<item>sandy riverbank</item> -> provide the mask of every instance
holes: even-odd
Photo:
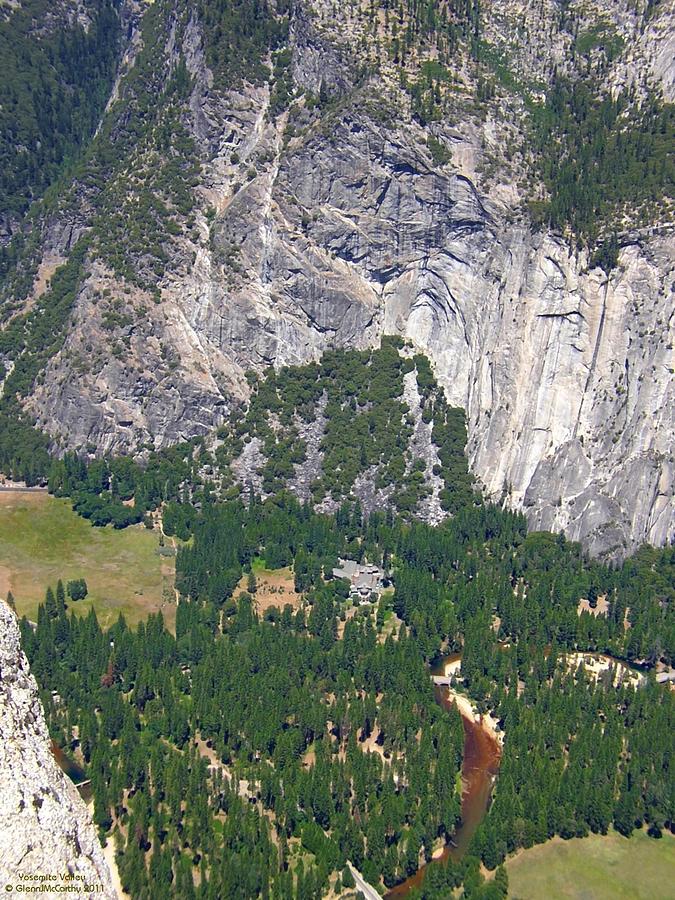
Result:
[[[499,728],[498,723],[491,713],[480,714],[470,699],[449,687],[447,689],[449,699],[455,703],[459,711],[462,716],[470,719],[490,733],[494,740],[503,746],[504,740],[504,734]]]
[[[458,676],[461,668],[461,657],[447,661],[446,661],[443,667],[443,674],[447,677]]]
[[[130,896],[123,890],[115,856],[115,847],[113,833],[108,836],[106,844],[102,849],[103,855],[108,865],[117,900],[130,900]],[[86,803],[87,808],[90,814],[93,814],[94,801],[92,796]]]
[[[567,654],[567,665],[570,670],[575,670],[582,664],[590,676],[596,680],[611,668],[614,668],[614,685],[621,683],[639,686],[644,682],[645,678],[641,673],[636,671],[620,661],[604,655],[578,652]]]
[[[499,744],[503,746],[504,734],[499,730],[497,720],[489,713],[481,715],[469,698],[447,685],[448,697],[455,702],[461,715],[484,727]],[[458,654],[457,658],[450,658],[444,663],[442,671],[444,678],[459,677],[462,660]]]

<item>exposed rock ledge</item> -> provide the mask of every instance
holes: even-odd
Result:
[[[196,17],[185,31],[183,52],[192,76],[193,137],[203,162],[198,192],[210,209],[195,211],[197,227],[176,238],[160,285],[161,303],[117,279],[100,258],[89,262],[64,345],[49,362],[27,405],[58,451],[90,449],[98,454],[135,453],[143,446],[165,447],[218,426],[247,392],[246,371],[316,361],[328,347],[360,349],[377,345],[382,334],[402,334],[428,355],[450,402],[467,410],[469,463],[487,496],[526,513],[530,528],[563,531],[596,556],[618,561],[646,541],[660,547],[675,539],[675,235],[668,217],[653,227],[620,231],[618,264],[608,277],[558,234],[532,230],[527,212],[527,178],[507,148],[523,134],[508,105],[477,118],[463,101],[433,128],[433,136],[447,148],[446,162],[433,161],[428,130],[408,116],[408,95],[375,75],[361,88],[345,88],[346,60],[360,41],[325,0],[315,0],[320,16],[295,14],[291,36],[296,87],[303,93],[327,85],[344,97],[321,126],[299,102],[292,130],[286,115],[271,115],[268,85],[213,92]],[[496,44],[504,41],[528,82],[569,56],[571,36],[559,26],[559,5],[551,0],[495,0]],[[610,76],[613,85],[641,82],[646,67],[665,88],[672,84],[671,0],[663,1],[640,36],[634,3],[604,2],[583,13],[583,28],[617,17],[626,42],[625,65]],[[66,255],[76,222],[51,227],[45,250],[47,260]],[[112,331],[99,295],[113,297],[129,322]],[[125,351],[107,352],[113,338]]]
[[[36,683],[20,645],[20,634],[16,617],[4,601],[0,600],[0,891],[7,885],[19,885],[23,879],[54,875],[51,885],[98,886],[97,890],[77,892],[77,896],[116,900],[109,870],[91,817],[73,785],[58,767],[50,751],[50,740]]]

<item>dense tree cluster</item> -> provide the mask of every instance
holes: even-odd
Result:
[[[0,218],[19,219],[33,199],[41,195],[93,134],[108,99],[117,62],[120,36],[120,23],[116,5],[108,0],[90,0],[82,4],[81,14],[89,19],[86,29],[77,16],[68,24],[50,21],[50,4],[45,0],[30,0],[6,8],[0,16],[0,57],[2,61],[2,78],[0,82]]]
[[[160,453],[151,454],[146,464],[141,466],[129,457],[94,460],[87,463],[75,453],[66,453],[62,459],[52,460],[48,472],[48,487],[52,494],[71,497],[74,510],[97,526],[104,526],[111,523],[118,529],[143,521],[147,512],[153,510],[166,501],[166,529],[168,534],[183,533],[179,511],[184,508],[180,501],[187,495],[197,504],[209,487],[203,485],[198,473],[199,442],[176,445]]]
[[[142,521],[146,513],[169,501],[165,514],[166,532],[187,538],[193,517],[191,511],[202,494],[216,493],[222,499],[239,494],[230,466],[251,439],[259,439],[264,462],[259,472],[264,495],[279,495],[292,485],[307,458],[301,429],[320,430],[320,467],[310,487],[314,504],[328,497],[335,503],[354,495],[357,479],[370,479],[399,513],[414,516],[420,502],[431,493],[429,463],[415,456],[412,445],[414,422],[404,396],[403,375],[414,373],[420,400],[422,421],[430,426],[431,441],[439,458],[432,471],[444,482],[439,496],[444,510],[454,513],[477,502],[464,451],[467,438],[464,410],[449,406],[425,356],[402,355],[403,341],[395,337],[383,337],[381,348],[370,351],[329,351],[319,363],[268,371],[261,380],[251,374],[252,394],[247,410],[236,409],[218,432],[216,441],[200,438],[161,452],[150,452],[144,462],[122,459],[88,461],[70,452],[61,459],[50,459],[47,437],[32,427],[18,401],[26,395],[42,367],[63,342],[65,324],[76,297],[87,247],[84,242],[55,274],[50,289],[28,314],[15,318],[0,336],[0,354],[16,360],[0,403],[0,419],[6,426],[0,435],[0,469],[31,484],[47,482],[51,493],[72,498],[74,509],[95,524],[122,527]]]
[[[175,235],[193,229],[192,202],[200,165],[184,119],[192,81],[180,49],[168,59],[169,38],[179,48],[192,11],[183,2],[156,0],[144,14],[140,50],[101,129],[77,164],[78,189],[92,201],[91,234],[78,242],[31,310],[11,317],[31,282],[29,265],[16,269],[0,335],[0,469],[31,484],[43,482],[96,525],[122,528],[161,515],[164,534],[178,537],[176,634],[156,615],[133,631],[122,620],[104,633],[93,612],[82,618],[67,611],[88,593],[84,578],[48,590],[35,627],[23,620],[22,633],[57,742],[78,755],[92,781],[95,824],[116,846],[123,885],[133,897],[309,899],[351,883],[347,859],[373,883],[388,888],[414,872],[454,831],[459,819],[463,732],[459,714],[442,710],[434,699],[427,665],[449,650],[462,650],[462,683],[481,710],[491,709],[505,731],[505,746],[493,805],[462,862],[430,867],[419,895],[438,900],[463,883],[466,898],[502,898],[507,889],[503,868],[485,885],[479,864],[495,869],[509,851],[548,839],[646,826],[654,836],[672,825],[673,694],[649,680],[654,664],[675,662],[675,550],[644,548],[620,567],[601,566],[561,536],[527,532],[525,518],[479,501],[467,467],[465,413],[449,406],[427,360],[391,336],[376,351],[328,351],[319,363],[252,376],[249,408],[236,410],[212,444],[202,438],[136,460],[50,456],[47,438],[33,427],[20,404],[61,345],[90,252],[103,258],[119,278],[156,292]],[[551,197],[539,215],[592,245],[621,203],[655,203],[672,188],[672,109],[651,100],[637,110],[629,96],[605,97],[590,81],[557,78],[544,106],[533,111],[533,147]],[[88,5],[92,25],[31,42],[28,17],[44,10],[42,0],[31,0],[0,23],[12,77],[0,90],[0,158],[7,140],[21,148],[4,168],[5,214],[18,215],[76,156],[91,132],[109,87],[117,38],[117,14],[107,2]],[[292,93],[286,4],[226,0],[199,4],[207,58],[220,89],[269,78],[264,59],[272,60],[272,115],[283,108]],[[471,0],[444,3],[408,1],[383,6],[389,53],[401,66],[423,46],[435,48],[408,88],[416,117],[426,122],[439,116],[450,60],[461,40],[480,58],[479,5]],[[414,381],[439,462],[432,473],[443,481],[441,502],[452,517],[436,529],[413,520],[429,491],[427,464],[411,452],[414,423],[403,391],[406,375]],[[346,583],[330,577],[338,557],[378,563],[395,586],[375,607],[352,608]],[[255,565],[291,566],[301,605],[257,613]],[[640,666],[648,682],[638,689],[614,683],[612,671],[595,682],[569,662],[573,651],[602,653]],[[320,425],[322,462],[305,505],[287,491],[308,457],[303,434]],[[253,438],[260,442],[262,499],[234,484],[229,466]],[[392,509],[365,515],[353,492],[359,479],[368,479],[390,497]],[[1,272],[37,248],[38,228],[2,251]],[[618,241],[611,237],[593,259],[607,270],[617,261]],[[437,165],[448,161],[448,149],[431,136],[427,147]],[[102,318],[112,332],[125,313],[110,306]],[[494,84],[480,81],[479,100],[491,100]],[[589,52],[597,36],[580,36],[578,51]],[[316,106],[329,110],[332,101],[323,85]],[[328,499],[336,514],[318,514],[313,507]],[[24,66],[34,69],[34,82],[20,81]],[[21,134],[6,130],[7,109]]]
[[[242,450],[244,440],[260,438],[266,462],[260,473],[264,492],[272,495],[286,488],[306,459],[306,446],[299,433],[309,424],[322,429],[320,473],[311,486],[313,501],[319,504],[327,495],[337,502],[351,494],[358,479],[367,476],[377,488],[387,492],[392,505],[401,513],[415,512],[418,503],[430,493],[426,461],[415,458],[410,447],[414,423],[404,396],[403,376],[415,371],[424,422],[432,425],[432,439],[441,462],[433,472],[444,480],[441,502],[446,510],[455,511],[475,500],[464,451],[467,439],[464,410],[449,407],[443,392],[434,378],[429,361],[422,355],[401,355],[405,343],[399,337],[385,336],[379,349],[364,351],[327,350],[319,363],[267,371],[263,380],[253,379],[253,393],[246,416],[233,423],[233,438],[228,459]]]
[[[67,589],[67,593],[71,600],[75,601],[83,599],[87,596],[88,590],[85,578],[79,578],[68,581],[66,589]]]
[[[179,50],[172,59],[166,52],[170,42],[182,42],[189,18],[187,6],[170,0],[159,0],[146,10],[141,25],[142,46],[127,77],[120,84],[120,99],[111,110],[76,173],[78,179],[95,198],[96,215],[93,220],[94,248],[119,277],[152,291],[164,271],[172,239],[194,223],[190,216],[194,205],[193,190],[197,183],[200,169],[195,146],[186,126],[185,111],[192,85],[184,57]]]
[[[193,143],[182,120],[191,84],[182,56],[170,61],[165,52],[170,32],[174,38],[183,33],[190,15],[184,5],[165,0],[147,6],[141,24],[141,46],[132,66],[119,83],[119,97],[101,121],[99,129],[79,154],[73,154],[68,172],[56,190],[49,191],[30,214],[32,225],[29,234],[17,233],[10,244],[0,252],[0,273],[6,274],[6,298],[24,299],[35,275],[45,214],[77,209],[82,224],[90,227],[90,251],[100,256],[121,277],[153,291],[168,259],[165,248],[188,221],[193,205],[192,191],[199,171]],[[84,68],[73,67],[84,81],[93,102],[98,90]],[[113,55],[112,64],[115,68],[118,43],[108,39],[107,52]],[[109,98],[109,84],[102,104]]]
[[[285,0],[272,4],[259,0],[200,0],[197,9],[205,30],[207,63],[217,77],[220,86],[227,89],[242,79],[255,83],[267,80],[271,73],[264,63],[269,52],[277,48],[287,36],[289,3]]]
[[[23,638],[36,675],[45,692],[55,737],[80,752],[93,782],[96,821],[102,832],[117,831],[123,884],[136,897],[149,896],[159,876],[168,896],[184,897],[186,873],[196,876],[196,897],[236,896],[317,897],[326,887],[329,876],[351,860],[371,879],[391,885],[417,869],[421,846],[429,859],[434,843],[451,835],[459,816],[457,777],[462,756],[463,732],[458,715],[448,715],[437,706],[416,640],[404,633],[382,640],[368,616],[347,621],[342,640],[337,640],[342,585],[325,583],[307,594],[307,609],[295,612],[289,607],[260,621],[246,593],[235,603],[216,604],[192,599],[179,605],[175,638],[166,632],[160,617],[152,617],[134,633],[121,621],[103,635],[93,613],[84,618],[69,616],[50,591],[34,632],[24,620]],[[219,517],[195,534],[197,545],[218,537],[222,547],[236,522]],[[263,532],[268,510],[235,511],[245,532]],[[193,584],[196,596],[207,595]]]
[[[527,534],[524,518],[489,505],[468,505],[437,529],[378,512],[366,519],[357,505],[345,503],[335,516],[318,514],[283,492],[273,500],[219,503],[204,494],[197,509],[186,501],[172,504],[174,520],[190,539],[178,552],[176,585],[181,595],[174,637],[154,615],[134,633],[122,621],[103,634],[92,612],[86,618],[68,617],[63,586],[48,592],[34,631],[24,620],[23,639],[48,707],[53,735],[86,763],[94,789],[96,822],[104,833],[115,834],[123,882],[135,897],[150,896],[154,881],[161,878],[167,896],[182,896],[191,878],[195,897],[235,896],[316,897],[329,888],[349,858],[373,884],[390,886],[411,874],[454,829],[460,813],[457,781],[464,741],[459,718],[435,703],[426,665],[447,649],[461,648],[464,684],[481,709],[491,708],[503,727],[506,741],[493,805],[462,862],[430,866],[419,895],[437,900],[461,883],[470,897],[505,897],[505,874],[483,884],[479,861],[494,869],[510,851],[560,834],[564,837],[606,831],[611,824],[626,834],[644,822],[656,836],[673,821],[669,768],[673,750],[673,696],[660,685],[615,686],[612,673],[594,682],[568,662],[572,650],[600,651],[640,662],[646,672],[655,659],[673,660],[674,549],[645,549],[617,570],[586,560],[577,545],[548,534]],[[348,616],[345,583],[328,577],[337,555],[375,561],[391,571],[394,599]],[[256,613],[254,560],[261,557],[273,568],[293,563],[304,605]],[[576,609],[581,597],[604,601],[606,613],[596,617]],[[251,593],[234,592],[246,572]]]
[[[593,79],[581,79],[571,82],[559,75],[548,93],[545,105],[532,105],[533,130],[532,147],[550,196],[547,202],[533,207],[536,216],[543,217],[551,227],[563,230],[568,229],[583,243],[594,246],[599,237],[611,238],[611,223],[628,203],[631,208],[659,208],[666,198],[672,198],[675,185],[675,171],[672,152],[675,126],[675,107],[652,98],[640,105],[626,91],[616,96],[602,92]],[[610,269],[616,261],[606,253],[596,261]]]
[[[633,687],[613,688],[609,679],[590,686],[584,674],[564,673],[553,654],[533,656],[520,663],[517,651],[506,652],[502,666],[507,678],[493,694],[500,694],[496,708],[508,734],[494,803],[475,841],[474,849],[492,869],[511,851],[544,841],[557,834],[565,838],[586,836],[590,832],[606,834],[610,824],[626,835],[646,823],[651,833],[658,837],[665,826],[673,822],[672,768],[675,709],[670,692],[655,684],[637,690]],[[521,696],[517,697],[519,681],[525,685]]]

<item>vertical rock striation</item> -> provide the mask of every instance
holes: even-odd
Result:
[[[90,260],[63,348],[51,361],[28,406],[59,450],[87,448],[91,453],[133,452],[149,444],[159,448],[216,426],[248,391],[245,371],[315,360],[329,347],[367,348],[387,333],[403,334],[430,357],[450,401],[467,409],[470,464],[489,496],[525,511],[532,527],[561,529],[599,555],[617,559],[646,541],[659,545],[675,538],[674,492],[675,251],[672,222],[638,230],[620,221],[618,266],[607,276],[559,234],[533,228],[527,213],[527,173],[514,150],[526,133],[516,96],[484,108],[482,117],[465,97],[443,120],[424,127],[415,120],[390,66],[367,78],[349,64],[350,50],[359,45],[360,18],[347,17],[343,35],[326,3],[313,13],[299,3],[290,27],[291,72],[298,96],[325,91],[332,99],[323,116],[305,99],[274,113],[269,84],[217,91],[206,63],[200,22],[191,14],[180,47],[172,42],[169,58],[183,56],[193,81],[186,120],[202,161],[193,226],[176,238],[155,299],[115,277],[100,259]],[[673,70],[670,32],[674,0],[659,5],[642,29],[632,4],[622,4],[616,35],[610,27],[612,5],[603,1],[588,11],[574,4],[581,34],[612,34],[624,49],[608,71],[608,83],[652,85],[672,97]],[[557,3],[491,3],[487,37],[510,51],[515,75],[545,81],[559,58],[574,72],[574,29],[560,27]],[[107,294],[117,303],[113,324]],[[104,352],[114,338],[119,354]],[[434,156],[432,138],[445,152]]]

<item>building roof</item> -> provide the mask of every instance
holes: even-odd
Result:
[[[351,560],[339,560],[340,565],[333,569],[333,576],[337,578],[345,578],[351,582],[351,591],[360,593],[375,591],[382,587],[384,572],[376,566],[371,564],[361,565]]]

